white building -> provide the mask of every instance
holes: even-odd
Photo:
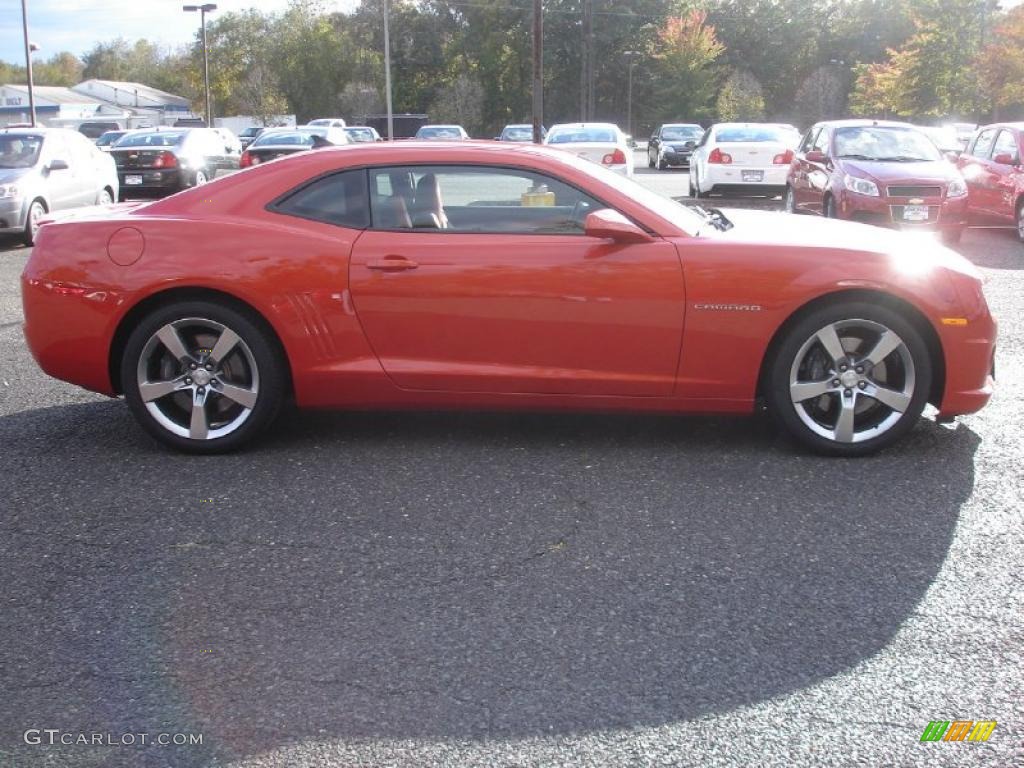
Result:
[[[97,100],[110,107],[121,110],[130,127],[144,123],[150,125],[172,125],[177,119],[194,117],[189,100],[140,83],[91,79],[74,86],[70,89],[83,97]]]
[[[112,114],[120,116],[123,111],[117,108],[111,108],[99,99],[61,87],[35,86],[33,90],[37,119],[42,124],[60,124],[66,121],[82,121]],[[28,87],[23,85],[1,85],[0,90],[0,125],[29,122],[30,118]]]

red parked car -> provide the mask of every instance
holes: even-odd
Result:
[[[1024,167],[1021,163],[1024,127],[1024,123],[1011,123],[986,126],[976,133],[957,162],[969,188],[969,212],[971,219],[979,223],[1015,224],[1019,239],[1024,242]]]
[[[752,412],[759,397],[795,437],[820,452],[859,456],[888,445],[912,428],[928,401],[946,418],[979,410],[990,398],[996,329],[982,294],[980,274],[968,261],[937,244],[929,249],[890,232],[844,222],[803,222],[780,213],[690,209],[571,153],[526,144],[407,142],[353,145],[284,157],[157,202],[44,225],[22,276],[26,341],[36,360],[50,375],[111,396],[122,395],[145,430],[181,450],[209,453],[237,447],[267,427],[289,395],[303,407],[374,408],[494,408],[663,411]]]
[[[916,127],[905,123],[864,120],[844,120],[818,123],[806,134],[791,163],[784,195],[784,208],[791,213],[816,213],[829,217],[902,228],[926,228],[940,231],[946,243],[957,243],[967,223],[967,186],[959,171],[943,156],[932,141]]]

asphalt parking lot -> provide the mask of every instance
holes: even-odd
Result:
[[[829,460],[801,454],[762,418],[444,413],[286,414],[271,437],[244,454],[195,459],[166,452],[135,427],[126,406],[44,377],[23,345],[17,280],[29,250],[0,242],[0,563],[0,764],[19,766],[452,766],[1007,766],[1024,764],[1024,407],[1024,248],[1009,231],[971,229],[958,248],[986,272],[988,300],[1000,322],[999,391],[987,410],[946,427],[925,418],[898,448],[866,460]],[[51,746],[24,743],[29,728],[91,734],[203,734],[201,746]],[[929,720],[998,720],[988,743],[920,743]],[[638,179],[666,195],[686,194],[686,172],[650,172],[638,163]],[[779,201],[722,200],[715,204],[777,206]]]

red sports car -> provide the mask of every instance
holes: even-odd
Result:
[[[844,120],[819,123],[808,131],[791,162],[784,197],[784,208],[791,213],[818,213],[830,218],[840,218],[898,228],[923,228],[937,230],[948,244],[957,242],[967,224],[968,190],[963,177],[920,129],[907,123],[860,120]]]
[[[969,188],[969,212],[973,220],[985,223],[1015,224],[1020,241],[1024,241],[1024,168],[1021,161],[1021,149],[1024,144],[1024,122],[985,126],[971,140],[966,150],[960,157],[958,163]]]
[[[977,411],[990,398],[996,329],[983,296],[978,269],[936,242],[847,222],[800,221],[780,213],[689,209],[574,155],[528,144],[407,142],[355,145],[279,159],[156,202],[44,225],[22,278],[26,341],[48,374],[113,397],[122,393],[141,425],[157,438],[184,451],[211,452],[235,448],[267,428],[288,396],[304,407],[359,408],[425,407],[750,412],[762,397],[781,424],[807,446],[831,454],[861,455],[890,444],[913,427],[927,401],[938,406],[940,419]]]

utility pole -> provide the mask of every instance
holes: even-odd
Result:
[[[581,85],[581,102],[580,117],[582,121],[588,121],[592,118],[593,108],[593,31],[592,0],[582,0],[583,7],[582,26]]]
[[[31,127],[36,127],[36,113],[34,99],[34,88],[31,52],[37,48],[29,42],[26,0],[21,0],[23,20],[23,30],[26,61],[28,94],[29,100]]]
[[[389,12],[389,0],[383,0],[384,32],[385,86],[387,125],[387,141],[393,141],[393,120],[392,91],[390,57]]]
[[[532,94],[532,118],[533,142],[537,144],[542,143],[543,123],[543,33],[542,0],[534,0],[533,5],[533,71]]]
[[[623,53],[629,60],[628,69],[627,104],[627,131],[629,135],[635,138],[635,132],[633,131],[632,110],[632,93],[633,69],[635,65],[636,57],[641,56],[640,52],[630,50]]]
[[[206,123],[207,127],[213,127],[213,118],[212,114],[207,39],[205,17],[208,12],[214,11],[218,8],[216,4],[208,3],[200,6],[192,5],[187,5],[183,6],[183,10],[187,12],[192,12],[199,11],[201,16],[201,41],[203,52],[204,76],[205,98],[205,109]]]

